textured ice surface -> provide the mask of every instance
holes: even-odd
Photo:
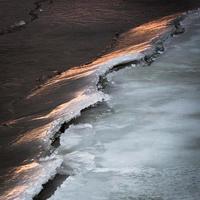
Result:
[[[57,168],[61,168],[60,167],[62,163],[62,159],[59,158],[59,156],[56,157],[52,155],[52,156],[40,160],[40,162],[36,162],[34,161],[30,163],[26,164],[20,166],[15,168],[16,169],[10,172],[13,173],[13,177],[18,178],[22,173],[21,179],[21,183],[10,188],[11,189],[7,191],[1,196],[0,194],[0,200],[14,199],[15,200],[24,200],[31,199],[38,193],[42,190],[42,185],[48,180],[54,177],[57,172]],[[8,180],[7,182],[8,184],[12,181]]]
[[[101,107],[88,111],[78,125],[71,126],[61,138],[61,145],[58,150],[58,154],[63,156],[66,161],[63,170],[72,174],[57,190],[51,198],[53,200],[61,200],[65,199],[74,200],[170,200],[199,200],[200,195],[200,104],[200,24],[197,20],[192,29],[183,35],[176,38],[168,49],[168,51],[149,67],[129,67],[109,75],[109,84],[105,91],[111,95],[107,108]]]

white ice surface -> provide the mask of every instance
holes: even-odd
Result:
[[[72,175],[61,185],[50,199],[55,200],[153,200],[199,200],[200,196],[200,89],[200,23],[197,19],[192,29],[188,30],[185,34],[176,38],[165,53],[154,63],[149,67],[129,67],[120,71],[110,74],[108,78],[111,82],[105,91],[112,97],[108,102],[109,107],[100,109],[97,108],[89,111],[78,125],[72,126],[61,136],[61,145],[58,150],[58,155],[64,158],[63,172],[68,173]]]

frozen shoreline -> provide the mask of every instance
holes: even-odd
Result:
[[[155,46],[148,46],[148,45],[140,52],[134,53],[135,49],[134,48],[133,55],[130,50],[129,54],[131,55],[127,55],[127,51],[125,55],[123,52],[119,52],[122,57],[116,57],[116,59],[112,59],[106,64],[107,61],[97,65],[97,66],[93,68],[96,69],[94,75],[96,78],[92,77],[94,87],[93,89],[90,85],[90,90],[86,91],[85,92],[89,94],[90,98],[94,103],[90,103],[92,102],[87,98],[86,98],[84,107],[83,108],[87,107],[90,105],[96,103],[102,99],[105,99],[106,95],[101,96],[101,92],[96,89],[95,88],[98,82],[98,78],[99,76],[104,74],[110,69],[112,69],[112,67],[123,63],[123,64],[128,63],[132,61],[135,63],[136,59],[139,64],[145,63],[143,64],[148,64],[147,60],[144,58],[147,56],[152,59],[160,53],[160,49]],[[160,29],[157,30],[159,35],[159,38],[157,34],[156,33],[156,37],[159,41],[159,47],[160,45],[160,38],[162,38],[163,46],[166,41],[170,38],[173,32],[175,33],[176,31],[176,27],[175,30],[173,24],[168,27],[168,23],[169,25],[173,19],[168,20],[164,19],[164,26],[162,20],[158,22],[162,24],[161,26],[160,24]],[[191,18],[199,17],[199,13],[198,11],[196,12],[191,12],[187,18],[187,15],[184,22],[185,26],[189,26]],[[58,129],[57,126],[63,122],[67,120],[67,118],[64,118],[66,113],[65,109],[62,109],[60,114],[60,110],[57,114],[58,114],[59,120],[58,125],[55,126],[56,129]],[[79,110],[77,114],[76,112],[78,111],[74,111],[69,113],[76,114],[73,116],[77,116],[80,111]],[[52,166],[53,171],[57,168],[59,172],[59,165],[55,167]],[[83,102],[81,98],[80,106],[83,106]],[[48,176],[44,176],[44,177],[47,181],[49,178]],[[29,198],[29,197],[25,195],[24,197],[25,199]],[[89,166],[86,165],[86,168],[91,167],[89,163]],[[50,174],[49,172],[50,177],[56,175],[54,174],[50,175],[51,173]],[[153,42],[155,42],[155,37],[153,37]],[[50,132],[55,133],[54,129]],[[150,45],[152,41],[151,39],[149,43]],[[159,23],[155,21],[156,25]],[[60,165],[63,163],[59,161]],[[68,148],[70,148],[69,144],[68,143]],[[74,102],[76,103],[77,106],[78,102]],[[84,160],[84,156],[83,154],[83,158]],[[72,165],[72,169],[73,171],[73,167]],[[151,44],[153,45],[156,43]],[[69,109],[68,107],[65,108]],[[51,162],[51,158],[50,161],[48,162]],[[22,198],[23,196],[19,197]],[[99,63],[98,60],[97,63]],[[69,117],[68,114],[67,117]],[[50,170],[49,167],[48,170]],[[99,97],[97,96],[100,95]],[[44,183],[46,182],[45,180]]]
[[[199,64],[199,45],[200,41],[199,36],[199,12],[196,19],[190,24],[189,20],[185,19],[186,33],[174,39],[168,46],[168,50],[149,67],[143,68],[136,65],[134,66],[129,65],[120,71],[108,75],[108,84],[104,91],[110,94],[111,98],[108,102],[108,107],[95,108],[88,111],[79,119],[77,124],[70,126],[61,137],[61,145],[58,149],[57,154],[63,156],[63,162],[62,173],[72,174],[57,190],[51,198],[56,200],[67,198],[71,200],[75,199],[103,199],[132,199],[177,199],[198,200],[200,194],[199,191],[200,171],[199,152],[200,148],[199,141],[199,101],[200,97]]]
[[[53,117],[54,118],[61,118],[63,119],[57,123],[54,122],[52,125],[56,127],[52,129],[52,126],[48,127],[48,126],[44,128],[49,131],[47,134],[45,130],[45,133],[48,137],[53,134],[57,131],[61,123],[62,124],[66,119],[68,120],[74,116],[77,116],[83,108],[102,100],[103,99],[107,98],[107,96],[98,91],[98,95],[96,97],[96,84],[98,81],[99,75],[103,74],[104,73],[108,70],[108,66],[112,68],[113,65],[117,65],[120,63],[124,63],[129,62],[133,60],[133,56],[132,54],[122,57],[118,57],[115,55],[110,55],[116,57],[116,59],[112,60],[111,58],[111,62],[107,62],[107,64],[103,63],[105,67],[102,72],[101,70],[92,76],[91,75],[91,79],[87,80],[84,86],[81,90],[83,89],[79,95],[78,93],[78,97],[80,97],[80,100],[75,98],[75,101],[70,101],[65,105],[60,106],[60,104],[57,105],[59,105],[55,110],[55,112],[50,112],[49,114],[43,115],[39,115],[33,116],[33,118],[30,117],[26,123],[25,121],[25,126],[32,124],[33,127],[35,121],[37,125],[37,120],[44,119],[45,124],[46,123],[46,119],[50,118],[51,121]],[[22,136],[15,138],[14,144],[10,143],[15,146],[19,144],[23,144],[28,150],[29,142],[40,139],[43,140],[44,138],[42,133],[43,129],[37,129],[36,132],[29,132],[31,133],[27,137],[22,134]],[[75,74],[76,75],[84,77],[86,74],[87,76],[88,71],[84,71],[80,71],[80,75],[79,73]],[[74,78],[73,74],[72,77],[71,77],[64,73],[64,77],[62,77],[63,74],[59,75],[55,79],[60,77],[61,76],[64,81],[66,77],[73,78]],[[95,88],[87,88],[87,84],[91,82],[92,79],[94,86],[95,84]],[[11,127],[15,126],[15,122],[10,121],[12,122],[8,123],[8,128]],[[76,109],[72,106],[78,103],[80,103],[80,109]],[[24,118],[22,117],[19,121],[19,126],[21,126],[24,122]],[[135,58],[144,58],[144,55],[139,53],[140,54],[137,54]],[[65,111],[69,111],[69,115],[65,116],[66,118],[64,119],[62,115],[65,115]],[[46,179],[49,179],[51,173],[49,170],[49,177],[45,177],[45,180],[42,182],[46,182]],[[72,110],[68,110],[69,102],[70,102]],[[27,174],[28,173],[29,173],[30,166],[26,164],[24,166],[28,166]],[[51,170],[53,171],[52,175],[56,173],[55,171],[55,167]],[[48,101],[51,99],[47,99],[44,95],[43,99]],[[58,93],[59,95],[63,93],[63,89],[67,90],[64,87],[62,90],[62,93]],[[65,83],[61,81],[61,87]],[[37,100],[42,101],[40,99],[36,99],[36,103],[39,101]],[[69,69],[70,73],[73,72],[73,68],[71,71]],[[37,168],[37,166],[39,165],[35,164],[37,165],[32,166]],[[97,62],[96,66],[100,67]],[[3,129],[7,129],[7,127],[3,127]],[[37,188],[37,192],[41,189]],[[56,166],[60,165],[57,162]],[[37,160],[40,155],[38,156],[37,154]],[[30,103],[34,104],[34,101]],[[23,107],[19,107],[20,110]],[[66,105],[66,110],[62,108],[65,108]],[[23,169],[23,164],[22,163],[22,167]],[[28,197],[25,194],[26,198]],[[49,136],[49,132],[51,133]],[[34,194],[30,194],[28,195],[32,195]],[[105,59],[109,59],[109,56],[108,58]],[[102,62],[101,59],[100,62]],[[77,72],[76,69],[75,72]],[[49,141],[46,142],[49,143]],[[51,78],[50,81],[51,83]],[[91,98],[91,103],[90,101]],[[26,119],[26,114],[25,117]],[[51,162],[51,157],[50,160]],[[43,162],[42,160],[41,163]],[[40,185],[42,184],[41,182]]]

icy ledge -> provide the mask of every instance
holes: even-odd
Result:
[[[127,45],[127,48],[124,48],[111,53],[111,54],[106,55],[85,67],[88,67],[91,71],[90,76],[94,76],[88,90],[88,88],[80,93],[77,98],[72,101],[67,103],[58,108],[57,107],[57,112],[49,113],[53,115],[56,113],[55,118],[56,119],[50,126],[46,134],[46,142],[50,144],[52,140],[50,140],[60,128],[64,122],[69,122],[74,118],[80,115],[81,110],[86,108],[97,103],[97,102],[105,100],[109,97],[98,89],[97,85],[101,85],[100,81],[101,81],[100,77],[110,72],[114,68],[118,68],[119,65],[127,64],[128,63],[139,64],[143,66],[148,65],[164,50],[164,47],[172,36],[175,34],[183,32],[183,28],[188,29],[193,20],[200,18],[200,9],[188,12],[183,14],[177,18],[164,19],[163,24],[161,19],[159,21],[160,25],[160,29],[158,28],[157,32],[143,44],[131,45]],[[24,181],[21,185],[17,186],[4,194],[0,199],[6,199],[4,200],[15,199],[25,200],[32,199],[36,195],[42,190],[42,185],[47,182],[55,176],[59,171],[62,164],[64,158],[63,158],[55,153],[51,156],[45,159],[41,159],[33,165],[34,170],[32,172],[29,167],[26,176],[32,174],[29,179]],[[90,155],[84,155],[81,157],[88,157],[89,161],[93,159]],[[86,169],[87,168],[93,167],[89,165],[85,165]],[[135,35],[137,28],[132,30]]]
[[[186,30],[190,28],[193,21],[200,18],[200,9],[195,10],[186,12],[181,15],[177,16],[175,19],[171,18],[167,23],[164,29],[162,28],[161,32],[158,31],[145,45],[141,50],[135,51],[134,47],[132,52],[130,47],[121,51],[114,52],[104,57],[99,59],[91,64],[94,71],[94,77],[92,85],[87,92],[90,96],[82,105],[78,104],[76,105],[79,110],[78,112],[74,112],[75,114],[73,117],[72,115],[70,120],[66,119],[58,120],[55,124],[54,129],[51,133],[55,132],[61,124],[67,121],[68,122],[74,118],[80,116],[81,111],[101,101],[109,99],[107,95],[100,91],[99,88],[101,89],[102,81],[101,77],[105,76],[109,73],[116,69],[116,70],[120,69],[126,65],[124,64],[132,64],[132,66],[139,65],[143,66],[151,64],[167,47],[170,40],[173,36],[185,32],[182,30]],[[69,174],[79,173],[80,166],[87,170],[94,167],[92,165],[94,159],[91,154],[85,155],[80,155],[79,162],[74,160],[72,154],[70,158],[73,160],[66,160],[70,163],[74,164],[69,168],[63,172]],[[73,147],[77,141],[78,144],[77,138],[74,139],[71,144]],[[59,169],[57,168],[59,173],[63,173],[61,164]],[[82,158],[88,160],[88,162],[81,162]],[[65,157],[61,158],[66,162]],[[77,154],[73,156],[77,159]],[[86,128],[90,129],[89,124]],[[72,126],[71,129],[76,128]],[[67,142],[65,141],[61,140],[61,142]],[[55,151],[55,157],[57,156]],[[49,179],[52,179],[52,175]],[[84,166],[81,165],[84,163]],[[104,63],[104,59],[106,60]],[[76,152],[73,153],[76,154]]]

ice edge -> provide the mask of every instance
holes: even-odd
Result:
[[[200,8],[197,9],[193,10],[183,13],[176,18],[173,22],[169,24],[169,30],[164,33],[164,34],[159,36],[159,37],[152,41],[152,46],[148,49],[138,56],[134,56],[124,60],[119,60],[119,62],[113,65],[108,68],[102,70],[98,70],[96,75],[99,77],[97,77],[96,88],[98,93],[96,100],[89,101],[79,110],[68,120],[64,119],[60,119],[55,121],[53,127],[48,131],[50,136],[49,141],[51,147],[55,142],[66,129],[73,123],[74,119],[80,117],[82,112],[95,105],[99,102],[106,100],[107,96],[101,90],[103,87],[104,78],[110,73],[116,70],[119,70],[123,68],[128,64],[139,64],[143,66],[151,64],[165,49],[165,43],[171,38],[175,35],[184,33],[185,28],[188,28],[190,23],[198,17],[200,16]],[[35,191],[35,193],[30,194],[30,192],[26,192],[26,195],[22,195],[27,199],[40,199],[40,193],[45,189],[43,186],[50,181],[53,182],[54,179],[59,172],[59,168],[62,164],[62,162],[59,162],[59,165],[49,170],[48,175],[43,181],[40,181],[40,185],[38,187]],[[51,155],[50,157],[45,159],[51,159]],[[50,173],[51,170],[54,173]]]

